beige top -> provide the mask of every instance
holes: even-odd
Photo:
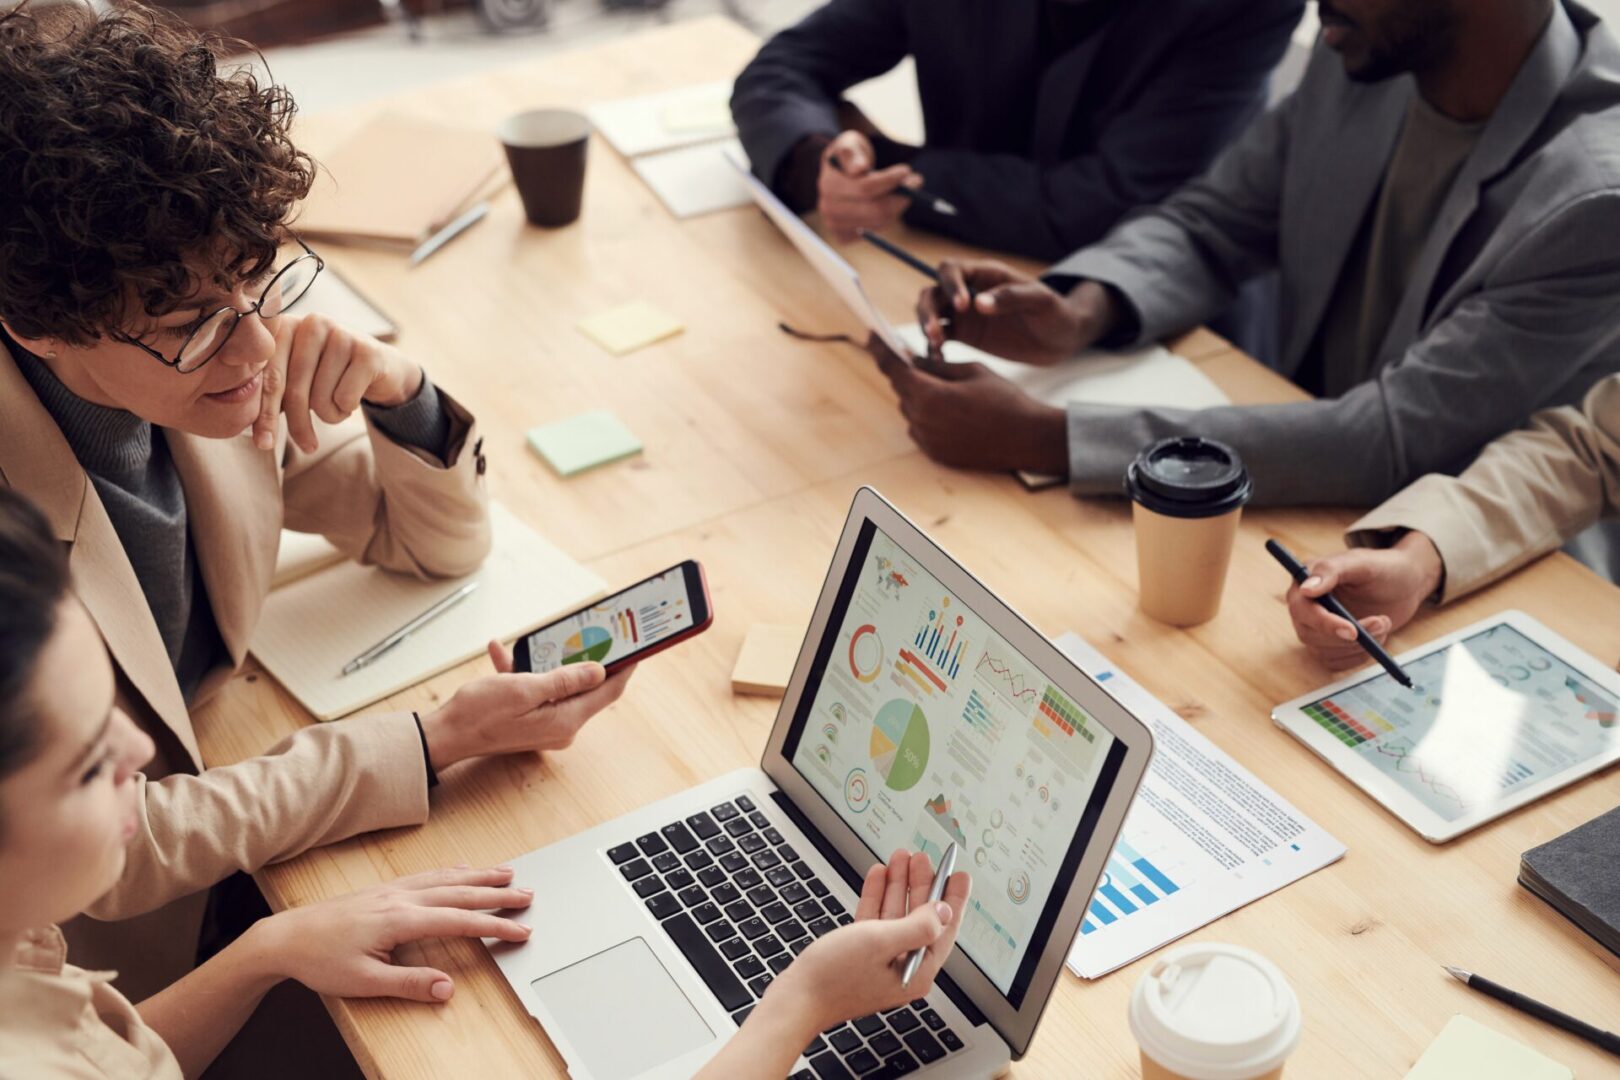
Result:
[[[1346,537],[1352,545],[1379,546],[1391,542],[1398,530],[1420,530],[1434,542],[1446,566],[1441,602],[1455,599],[1495,581],[1558,547],[1605,515],[1620,509],[1620,374],[1596,383],[1580,408],[1566,407],[1537,413],[1528,427],[1492,442],[1471,467],[1458,477],[1431,475],[1419,480],[1355,523]]]
[[[28,933],[17,946],[10,967],[0,968],[0,1075],[12,1080],[31,1080],[35,1077],[134,1080],[181,1080],[183,1074],[176,1059],[158,1035],[143,1021],[133,1004],[110,985],[114,973],[86,971],[66,963],[67,947],[59,928],[53,926]]]
[[[1462,124],[1445,117],[1415,93],[1399,141],[1393,154],[1369,224],[1364,226],[1348,257],[1322,329],[1320,378],[1319,395],[1334,398],[1372,377],[1385,336],[1406,291],[1412,269],[1421,252],[1433,222],[1482,131],[1484,123]]]

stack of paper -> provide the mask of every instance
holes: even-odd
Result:
[[[749,201],[748,191],[728,166],[726,154],[742,154],[728,106],[732,85],[729,80],[597,105],[586,111],[596,130],[624,157],[675,217],[683,219],[744,205]]]

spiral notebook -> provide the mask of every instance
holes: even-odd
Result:
[[[491,503],[494,548],[480,569],[465,578],[425,581],[348,561],[322,539],[286,533],[275,580],[250,649],[261,665],[312,714],[323,721],[342,717],[483,653],[490,638],[508,641],[606,593],[605,583],[497,503]],[[340,675],[343,665],[470,580],[478,579],[479,589],[373,663],[349,675]]]

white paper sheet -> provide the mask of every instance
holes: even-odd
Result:
[[[1155,736],[1155,755],[1067,961],[1071,970],[1088,980],[1104,975],[1343,857],[1346,846],[1309,819],[1117,668],[1079,635],[1070,632],[1056,641],[1057,646],[1124,706],[1145,722]]]
[[[596,130],[625,158],[726,138],[736,134],[730,118],[729,104],[732,88],[731,81],[721,81],[655,94],[603,103],[586,108],[586,114]]]
[[[733,138],[722,142],[702,144],[638,157],[632,161],[632,167],[675,217],[683,219],[749,204],[751,198],[750,191],[727,159],[727,153],[740,157],[743,151],[740,142]]]

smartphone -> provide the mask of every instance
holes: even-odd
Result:
[[[701,633],[712,624],[712,608],[703,569],[696,560],[688,560],[555,621],[519,639],[514,648],[514,670],[544,673],[572,663],[594,661],[603,663],[610,675],[626,664],[636,662]]]

